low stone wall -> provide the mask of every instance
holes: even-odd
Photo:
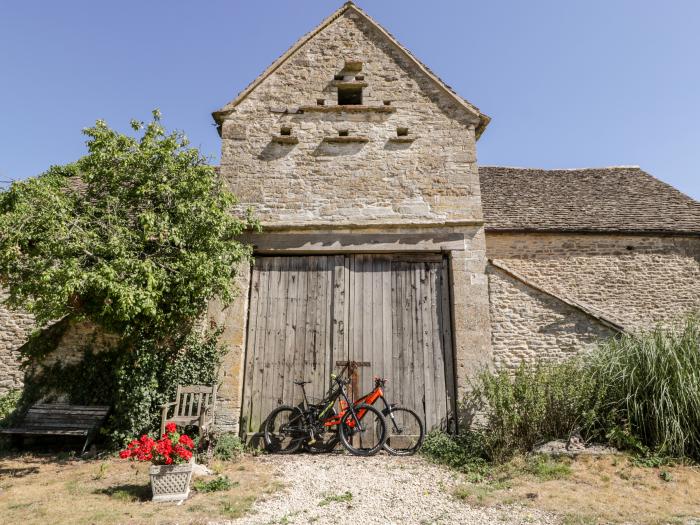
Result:
[[[19,349],[26,341],[28,336],[35,326],[34,319],[30,314],[11,310],[1,304],[7,299],[7,291],[0,289],[0,396],[11,390],[23,387],[23,373],[20,367],[21,357]]]
[[[591,347],[601,340],[613,336],[616,332],[577,308],[529,286],[491,265],[488,270],[492,343],[495,366],[499,368],[517,369],[521,362],[534,362],[540,360],[559,361],[572,356]]]

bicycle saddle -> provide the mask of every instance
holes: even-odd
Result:
[[[297,380],[296,381],[295,379],[294,384],[301,386],[302,386],[305,384],[311,383],[311,381]]]

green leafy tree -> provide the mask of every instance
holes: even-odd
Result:
[[[165,132],[158,111],[153,111],[153,120],[146,124],[132,120],[132,128],[141,134],[137,138],[116,132],[101,120],[86,130],[88,154],[72,164],[52,167],[41,176],[14,184],[0,195],[0,279],[9,292],[8,305],[34,313],[40,326],[69,315],[86,318],[106,328],[127,335],[146,332],[151,336],[183,330],[202,314],[209,299],[217,295],[226,303],[234,297],[233,279],[239,262],[250,256],[250,248],[239,241],[240,233],[256,224],[250,215],[243,217],[235,213],[236,199],[197,148],[189,147],[186,137],[178,132]]]
[[[116,132],[101,120],[85,131],[88,153],[73,164],[54,166],[38,177],[15,183],[0,193],[0,285],[9,292],[7,305],[33,313],[40,328],[24,348],[30,365],[51,351],[73,320],[84,319],[121,336],[117,347],[96,353],[87,341],[82,362],[29,368],[22,405],[61,391],[75,404],[109,404],[114,408],[107,430],[116,445],[158,425],[159,405],[170,398],[178,383],[211,383],[217,380],[217,369],[224,350],[218,346],[217,330],[202,334],[192,328],[203,315],[210,299],[217,297],[227,304],[235,296],[234,279],[238,265],[251,256],[251,248],[239,240],[246,229],[259,227],[250,214],[237,213],[236,200],[219,175],[196,148],[190,147],[184,134],[164,130],[156,110],[148,124],[132,121],[135,137]]]

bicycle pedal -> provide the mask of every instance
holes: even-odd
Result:
[[[308,442],[309,445],[312,445],[316,443],[316,439],[315,438],[311,438]]]

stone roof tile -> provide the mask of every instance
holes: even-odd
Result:
[[[557,170],[525,168],[482,166],[479,170],[484,216],[487,230],[582,231],[645,232],[700,234],[700,203],[635,166]]]

